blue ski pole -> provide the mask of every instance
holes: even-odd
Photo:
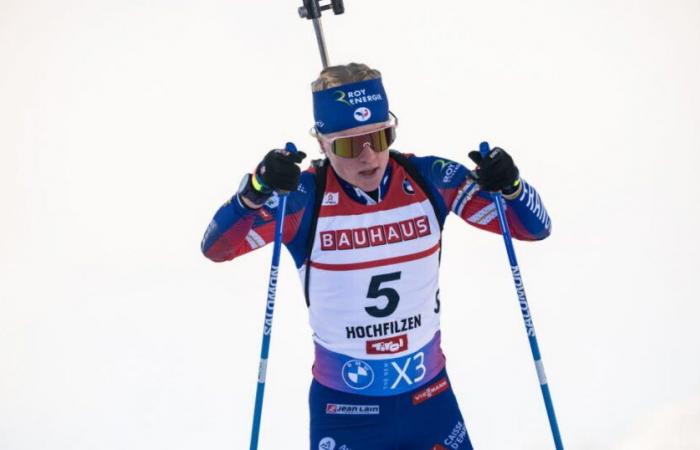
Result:
[[[272,259],[269,277],[265,315],[257,386],[250,444],[250,450],[257,450],[265,385],[270,342],[271,338],[272,324],[278,275],[284,220],[287,196],[279,193],[280,201],[277,210]],[[291,153],[296,153],[297,149],[293,143],[288,142],[284,148]]]
[[[497,212],[498,218],[510,264],[513,278],[523,318],[540,385],[555,445],[556,450],[563,450],[563,446],[553,405],[537,340],[532,318],[530,313],[520,270],[515,253],[509,228],[505,217],[505,213],[503,207],[503,200],[499,192],[495,192],[491,193]],[[490,151],[488,142],[481,142],[479,150],[482,156],[486,157]]]

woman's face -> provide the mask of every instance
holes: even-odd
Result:
[[[327,156],[332,167],[341,178],[366,192],[377,189],[380,184],[389,160],[389,150],[378,153],[372,149],[372,144],[369,139],[363,143],[363,150],[356,158],[344,158],[332,153],[330,139],[347,136],[355,136],[386,128],[387,123],[378,123],[376,124],[366,125],[326,135],[319,139],[323,153]]]

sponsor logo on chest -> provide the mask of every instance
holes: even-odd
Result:
[[[394,244],[430,235],[431,231],[428,217],[424,215],[405,220],[361,228],[321,231],[319,234],[322,251],[346,250]]]
[[[322,206],[330,206],[337,205],[339,202],[339,193],[337,192],[326,192],[323,197],[322,202]]]

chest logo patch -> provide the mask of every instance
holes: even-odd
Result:
[[[402,185],[404,192],[409,195],[415,195],[416,192],[413,186],[410,181],[406,178],[404,178]]]
[[[328,192],[323,195],[322,205],[325,206],[333,206],[338,204],[339,202],[339,193],[337,192]]]

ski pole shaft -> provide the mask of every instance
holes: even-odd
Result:
[[[322,12],[325,10],[332,10],[335,15],[344,14],[344,7],[343,0],[331,0],[329,4],[321,5],[321,0],[303,0],[303,6],[298,8],[299,17],[312,20],[320,54],[322,63],[324,69],[329,66],[329,59],[322,26],[321,21]]]
[[[316,36],[322,63],[324,69],[329,66],[329,62],[327,49],[324,36],[320,17],[312,19],[315,33]]]
[[[280,198],[280,202],[277,209],[272,259],[267,292],[266,306],[261,349],[259,368],[252,428],[250,444],[250,450],[257,450],[258,444],[267,368],[274,310],[278,275],[283,230],[287,196],[279,194]],[[296,147],[291,143],[287,143],[285,149],[293,153],[297,151]]]
[[[491,194],[495,206],[511,269],[516,291],[518,297],[523,318],[542,393],[548,418],[554,441],[556,450],[563,450],[563,445],[560,434],[552,400],[537,340],[533,322],[528,303],[520,270],[515,253],[509,228],[505,216],[502,197],[500,193],[496,192]],[[483,157],[489,154],[490,148],[488,142],[481,142],[480,147],[480,152]]]

